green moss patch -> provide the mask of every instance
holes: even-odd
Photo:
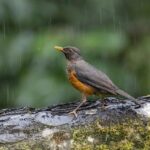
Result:
[[[120,124],[106,126],[100,125],[102,124],[98,121],[96,122],[91,125],[78,128],[74,129],[73,134],[73,145],[74,149],[79,150],[89,150],[93,149],[98,150],[134,150],[132,149],[141,150],[141,149],[148,150],[150,147],[150,124],[148,123],[145,124],[144,122],[135,120],[128,120],[130,121]]]

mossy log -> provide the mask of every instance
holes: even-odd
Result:
[[[129,100],[119,100],[115,98],[107,98],[105,101],[105,107],[103,106],[102,101],[98,100],[94,101],[89,101],[79,109],[77,118],[68,114],[72,110],[79,104],[79,102],[57,105],[41,109],[30,108],[26,107],[22,108],[16,108],[6,109],[0,110],[0,150],[24,150],[29,149],[34,150],[68,150],[72,149],[79,150],[90,150],[94,149],[103,150],[117,150],[122,149],[126,150],[135,149],[143,149],[148,150],[150,147],[150,126],[149,122],[150,112],[150,96],[144,96],[137,99],[141,103],[141,107],[137,106],[133,101]]]

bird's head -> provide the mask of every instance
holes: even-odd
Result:
[[[69,46],[65,47],[63,47],[55,46],[54,48],[62,52],[65,56],[67,60],[72,61],[78,60],[81,59],[80,50],[78,48]]]

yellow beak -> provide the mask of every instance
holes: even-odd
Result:
[[[54,46],[55,49],[59,51],[63,51],[63,47],[58,46]]]

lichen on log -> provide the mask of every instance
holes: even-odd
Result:
[[[149,120],[150,114],[150,96],[139,97],[138,100],[141,104],[141,107],[138,107],[133,101],[129,100],[119,100],[112,97],[105,100],[106,107],[103,107],[102,101],[98,100],[94,101],[89,101],[79,109],[77,118],[68,114],[72,110],[77,106],[79,102],[57,105],[41,109],[30,108],[26,107],[22,108],[16,108],[6,109],[0,110],[0,150],[18,149],[22,150],[27,149],[32,150],[36,149],[40,150],[45,149],[51,149],[53,150],[58,149],[63,150],[75,149],[80,150],[103,149],[101,150],[116,149],[147,149],[150,145],[150,124]]]

